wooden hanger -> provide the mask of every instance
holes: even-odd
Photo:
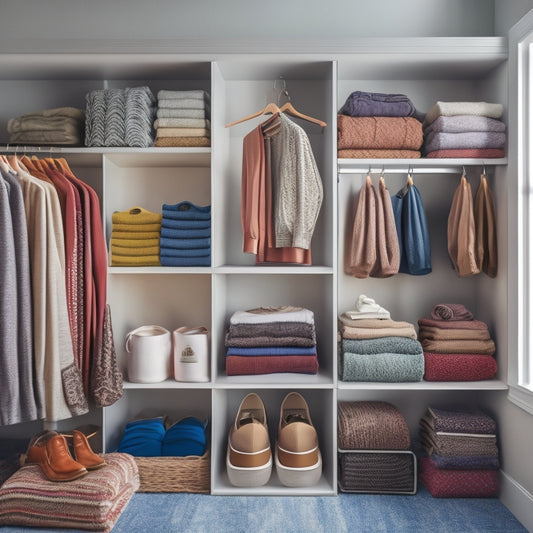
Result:
[[[226,124],[225,128],[231,127],[238,124],[265,114],[273,114],[281,112],[280,108],[274,103],[269,103],[264,109],[251,115],[247,116],[243,118],[230,123]]]
[[[322,127],[326,127],[327,125],[326,123],[320,120],[301,113],[294,108],[290,101],[284,104],[280,109],[281,112],[287,112],[292,115],[318,125]]]

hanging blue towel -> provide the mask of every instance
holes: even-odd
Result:
[[[162,205],[162,212],[163,218],[167,218],[177,220],[210,220],[211,216],[211,205],[203,206],[198,206],[188,201],[184,201],[173,205],[165,204]]]
[[[399,272],[415,275],[423,275],[432,272],[429,234],[426,218],[420,193],[413,183],[412,185],[407,185],[391,198],[400,248],[400,263]]]
[[[124,453],[128,453],[134,456],[145,457],[155,457],[161,455],[162,446],[162,442],[166,432],[163,417],[152,418],[132,421],[126,424],[123,437],[118,448],[118,452]]]
[[[181,239],[170,238],[166,237],[162,237],[160,240],[160,246],[169,249],[185,249],[210,248],[211,242],[210,237],[201,238]]]
[[[210,228],[202,229],[177,229],[162,227],[161,230],[161,237],[164,238],[185,239],[198,238],[211,238],[211,232]]]
[[[201,456],[205,453],[207,446],[207,442],[206,431],[207,421],[203,422],[195,417],[187,417],[174,424],[168,428],[163,440],[162,447],[162,456],[175,456],[180,457],[191,456]]]
[[[175,266],[177,267],[182,266],[210,266],[211,262],[210,256],[194,257],[181,257],[161,256],[160,261],[162,266]]]

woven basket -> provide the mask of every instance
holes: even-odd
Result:
[[[140,482],[140,487],[137,492],[175,492],[210,493],[210,455],[207,451],[203,456],[171,457],[135,457],[139,472]]]

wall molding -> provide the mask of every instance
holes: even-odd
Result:
[[[528,491],[517,481],[503,471],[500,471],[500,478],[501,483],[500,490],[500,500],[527,529],[529,531],[533,531],[533,516],[531,512],[533,508],[533,495]]]

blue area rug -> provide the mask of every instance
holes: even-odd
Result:
[[[135,494],[116,524],[113,533],[167,533],[171,532],[210,533],[341,533],[348,532],[367,533],[382,532],[401,533],[405,532],[458,533],[474,532],[523,533],[528,532],[498,499],[434,499],[424,488],[420,488],[416,496],[344,494],[330,497],[242,497],[189,494]],[[32,528],[0,527],[0,533],[25,532],[32,533],[58,531],[49,529]],[[75,531],[64,529],[64,533]]]

